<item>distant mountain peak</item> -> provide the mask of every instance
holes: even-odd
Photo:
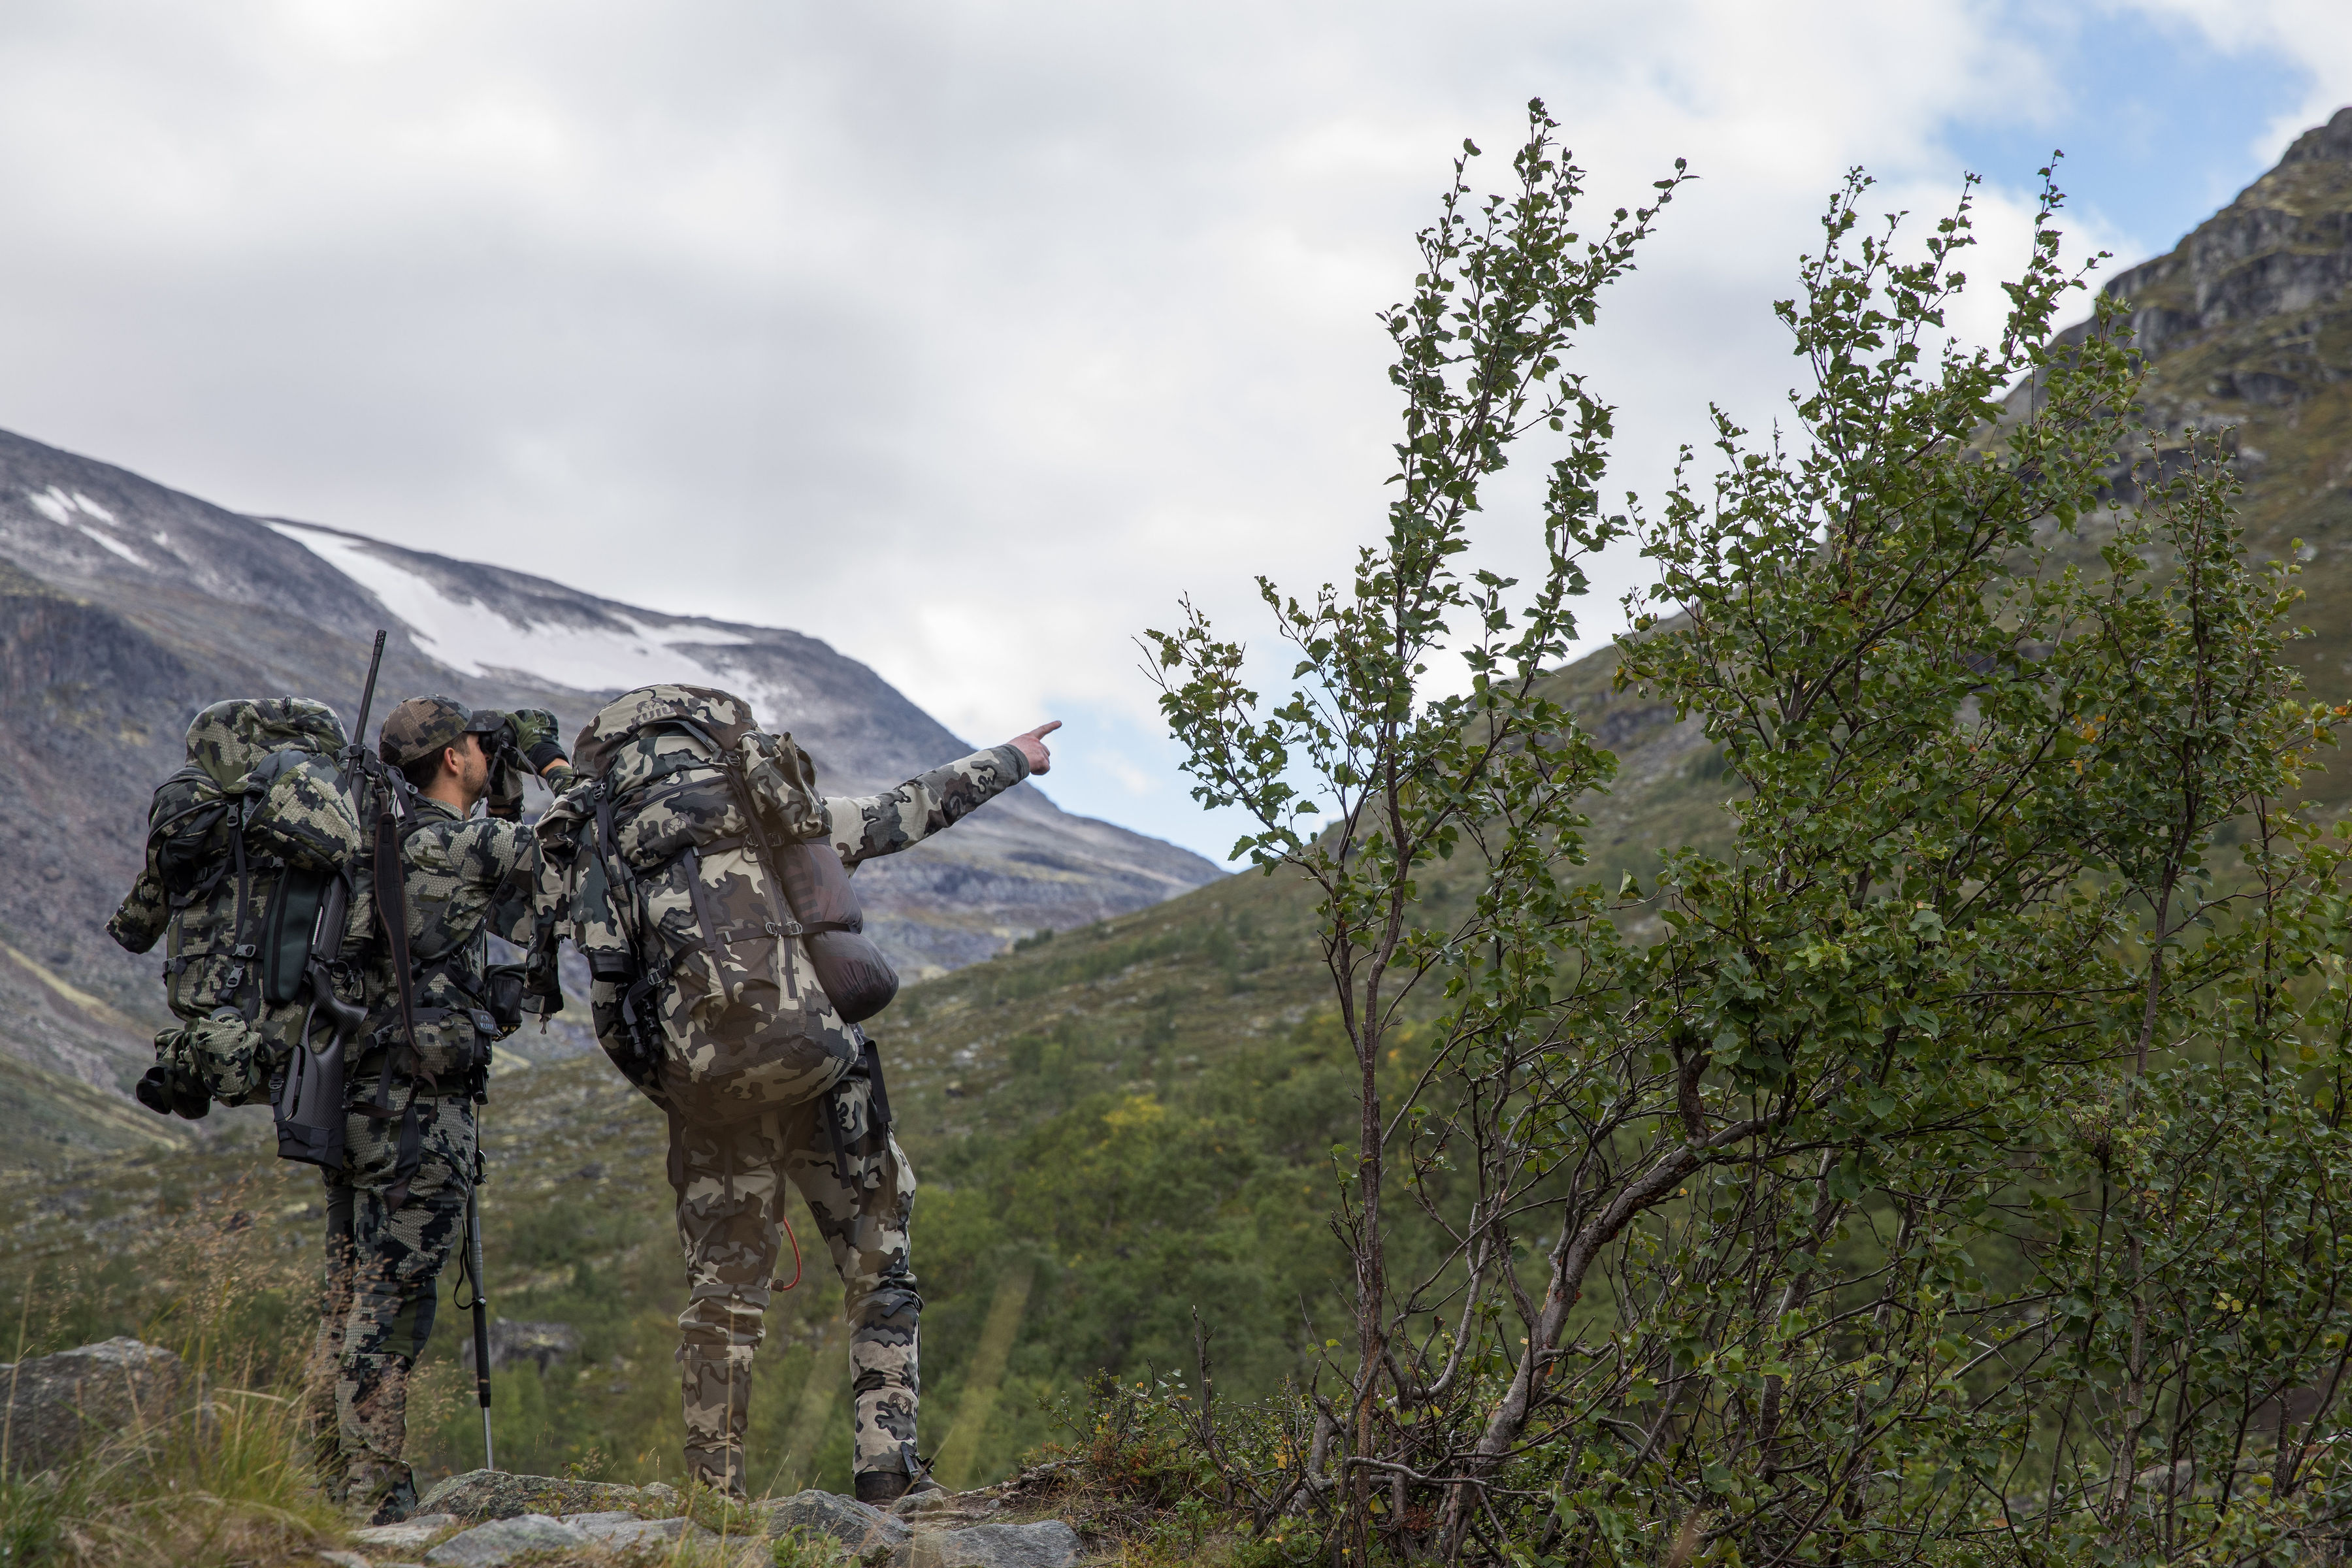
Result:
[[[2120,272],[2105,285],[2104,292],[2129,304],[2136,347],[2153,358],[2194,334],[2308,309],[2338,295],[2352,277],[2352,106],[2297,138],[2279,163],[2186,237],[2168,253]]]
[[[2300,135],[2281,158],[2281,166],[2307,162],[2352,163],[2352,105],[2339,110],[2324,124],[2308,130]]]

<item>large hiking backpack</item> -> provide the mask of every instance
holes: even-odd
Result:
[[[314,947],[338,949],[363,835],[336,765],[347,742],[338,717],[321,703],[289,697],[217,702],[199,712],[186,734],[187,764],[159,785],[151,806],[145,868],[107,928],[131,952],[146,952],[169,931],[164,977],[171,1011],[187,1026],[157,1036],[157,1065],[137,1092],[151,1110],[200,1117],[213,1100],[233,1107],[266,1100],[293,1054],[311,1006]]]
[[[743,700],[710,689],[661,684],[627,693],[598,713],[581,733],[572,759],[585,780],[564,794],[537,825],[542,853],[541,923],[560,923],[590,961],[593,1011],[600,1042],[622,1070],[652,1097],[698,1119],[724,1120],[824,1093],[857,1062],[863,1042],[854,1026],[888,1002],[898,980],[868,939],[829,831],[812,763],[789,736],[761,732]]]

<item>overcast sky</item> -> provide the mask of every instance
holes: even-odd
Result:
[[[2126,264],[2163,250],[2352,94],[2352,10],[2336,0],[2005,5],[1936,0],[1166,4],[606,4],[593,0],[16,0],[0,13],[0,424],[245,510],[312,520],[544,574],[635,604],[801,628],[867,662],[970,740],[991,742],[1050,713],[1068,721],[1049,788],[1063,804],[1223,855],[1232,834],[1192,807],[1130,643],[1184,592],[1259,642],[1251,574],[1309,589],[1377,532],[1395,411],[1376,313],[1410,285],[1412,245],[1466,134],[1500,177],[1527,99],[1546,97],[1604,213],[1685,156],[1697,174],[1579,353],[1594,390],[1621,406],[1615,484],[1654,494],[1711,399],[1765,420],[1795,369],[1770,311],[1843,168],[1868,165],[1887,205],[1940,213],[1969,168],[1987,177],[1982,272],[2015,265],[2035,167],[2063,146],[2076,239]],[[1610,632],[1632,563],[1611,563],[1585,629]],[[1493,559],[1513,561],[1527,518],[1491,512]]]

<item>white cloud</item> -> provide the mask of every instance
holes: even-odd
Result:
[[[794,626],[866,660],[964,734],[1011,733],[1061,702],[1157,726],[1129,639],[1189,589],[1229,626],[1260,634],[1250,574],[1308,586],[1379,529],[1393,404],[1375,312],[1410,287],[1412,245],[1465,133],[1500,178],[1526,99],[1544,94],[1591,180],[1596,218],[1687,155],[1697,174],[1582,351],[1596,389],[1622,405],[1619,484],[1654,489],[1711,398],[1763,421],[1796,369],[1769,310],[1844,167],[1870,163],[1889,203],[1940,213],[1957,191],[1956,119],[2035,119],[2056,89],[2045,54],[1993,0],[1677,0],[1640,7],[1539,0],[1102,5],[1070,0],[651,7],[584,0],[356,7],[331,0],[27,0],[0,25],[0,196],[18,222],[0,261],[1,423],[222,500],[523,568],[661,610]],[[1100,802],[1161,802],[1135,822],[1170,831],[1183,791],[1130,794],[1120,770],[1166,765],[1129,747],[1101,765]],[[1987,193],[1988,261],[2021,252],[2024,190],[2012,181]],[[1633,563],[1610,563],[1589,626],[1605,632]],[[2258,9],[2264,39],[2303,24],[2282,0]],[[1529,558],[1506,537],[1484,552],[1508,566]],[[1087,798],[1077,745],[1063,795]]]

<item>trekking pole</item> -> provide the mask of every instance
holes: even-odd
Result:
[[[484,1438],[486,1469],[496,1470],[491,1427],[491,1394],[487,1300],[478,1195],[483,1169],[478,1148],[476,1182],[468,1193],[467,1215],[467,1270],[471,1282],[475,1376]]]

